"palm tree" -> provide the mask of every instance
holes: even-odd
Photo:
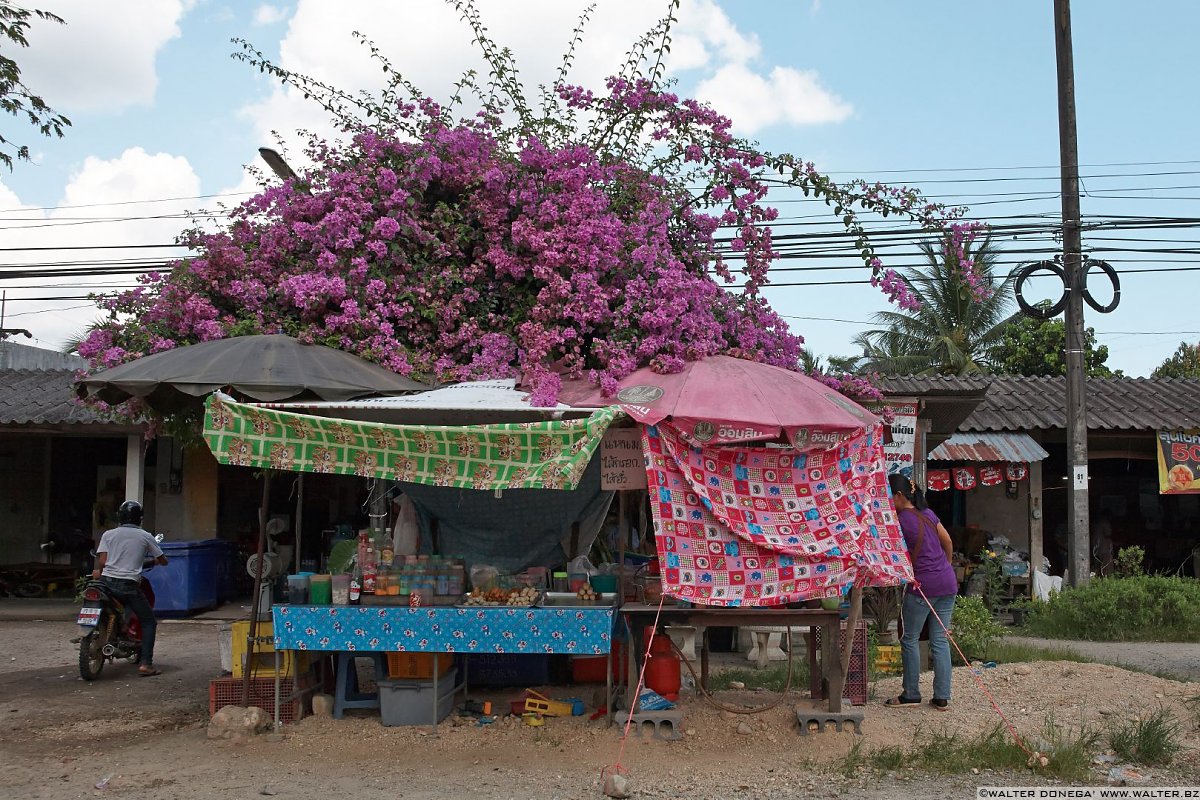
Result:
[[[902,277],[920,303],[922,308],[913,312],[886,311],[874,314],[874,322],[881,327],[861,333],[854,342],[863,348],[862,370],[895,375],[964,375],[988,372],[995,362],[995,350],[1002,341],[1004,328],[1009,319],[1008,310],[1012,302],[1015,276],[1011,273],[1002,277],[997,275],[999,253],[989,235],[967,250],[975,265],[975,271],[991,290],[991,296],[982,300],[975,299],[959,268],[957,255],[945,239],[935,245],[925,241],[920,247],[928,263],[926,267],[906,269]]]

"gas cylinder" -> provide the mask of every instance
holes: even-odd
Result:
[[[681,661],[673,649],[670,637],[661,632],[655,635],[651,643],[645,670],[645,685],[649,688],[673,702],[677,700],[681,685]]]

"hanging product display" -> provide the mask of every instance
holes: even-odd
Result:
[[[779,605],[816,598],[840,596],[855,581],[868,585],[895,585],[912,579],[911,567],[888,495],[880,424],[831,449],[805,453],[770,448],[692,447],[672,425],[662,424],[645,428],[643,438],[665,592],[670,596],[706,605]]]
[[[1004,481],[1004,472],[999,465],[989,465],[980,466],[978,473],[979,483],[983,486],[988,487],[998,485]]]
[[[1024,463],[1014,462],[1009,462],[1006,467],[1006,480],[1013,481],[1025,480],[1028,476],[1028,465]]]
[[[343,420],[255,407],[213,394],[206,403],[204,438],[218,463],[293,471],[352,475],[459,488],[487,490],[517,488],[574,489],[608,426],[622,413],[615,408],[602,408],[584,419],[464,426],[397,425]]]
[[[971,490],[976,487],[977,483],[976,469],[972,466],[953,467],[952,472],[954,488],[963,491]]]
[[[927,471],[927,490],[932,491],[948,491],[951,487],[951,479],[950,470],[946,469],[931,469]]]

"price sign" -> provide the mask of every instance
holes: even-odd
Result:
[[[600,446],[601,472],[601,488],[605,490],[641,489],[647,488],[647,479],[640,430],[635,428],[611,428],[606,431]]]

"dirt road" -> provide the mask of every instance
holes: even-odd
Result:
[[[862,798],[866,800],[974,797],[975,785],[1029,785],[1043,782],[1031,774],[931,777],[904,770],[882,775],[857,770],[842,775],[846,755],[860,738],[868,748],[909,745],[921,731],[972,732],[991,726],[996,718],[965,669],[955,675],[955,709],[946,715],[928,708],[891,710],[874,701],[865,708],[864,737],[849,732],[799,736],[791,706],[809,704],[800,694],[770,712],[750,717],[724,714],[696,701],[685,704],[685,740],[674,743],[630,741],[622,755],[617,732],[585,717],[547,720],[543,728],[530,728],[513,719],[485,726],[444,724],[435,737],[424,728],[383,728],[372,713],[340,721],[310,718],[277,734],[240,744],[207,741],[207,682],[219,674],[216,624],[161,623],[157,660],[162,676],[138,679],[128,664],[106,671],[99,681],[87,685],[76,676],[75,626],[50,622],[0,622],[6,653],[0,666],[0,763],[5,764],[3,796],[35,800],[116,797],[144,800],[281,797],[286,798],[599,798],[600,769],[619,760],[629,770],[640,798]],[[990,688],[1023,731],[1038,731],[1050,713],[1071,724],[1100,722],[1104,715],[1131,715],[1155,704],[1178,705],[1195,690],[1188,686],[1103,665],[1050,662],[1023,676],[1009,666],[987,671]],[[1151,784],[1200,784],[1200,741],[1189,733],[1187,753],[1168,771],[1148,772]],[[768,694],[722,693],[723,701],[754,705],[773,699]],[[879,698],[899,689],[894,677],[877,685]],[[589,689],[553,689],[554,695],[579,694],[590,701]],[[103,791],[94,784],[111,775]]]
[[[1175,677],[1183,680],[1200,681],[1200,643],[1162,642],[1095,642],[1072,640],[1045,639],[1013,636],[1005,639],[1014,643],[1046,648],[1067,649],[1099,662],[1127,667],[1137,670]]]

